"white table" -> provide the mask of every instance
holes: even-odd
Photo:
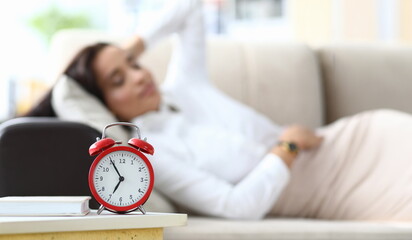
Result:
[[[44,217],[0,217],[0,240],[7,239],[13,240],[30,239],[98,239],[163,239],[163,227],[169,227],[182,226],[186,225],[187,219],[187,214],[161,213],[155,213],[149,212],[145,215],[138,213],[133,213],[121,215],[105,212],[98,216],[95,211],[93,211],[85,216]]]

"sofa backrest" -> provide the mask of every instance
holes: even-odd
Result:
[[[404,111],[412,114],[412,48],[404,46],[389,46],[375,45],[371,46],[359,45],[341,45],[337,46],[326,46],[317,50],[319,60],[322,71],[325,94],[325,110],[326,124],[345,116],[351,115],[362,111],[380,108],[389,108]]]
[[[412,48],[403,46],[394,47],[378,45],[373,46],[363,45],[336,45],[326,46],[313,50],[302,44],[296,43],[280,43],[264,41],[243,41],[224,38],[208,39],[208,66],[211,80],[221,89],[229,95],[265,114],[279,124],[300,123],[315,127],[331,122],[342,117],[351,115],[362,111],[380,108],[390,108],[412,113],[412,105],[409,100],[412,90]],[[63,30],[54,36],[50,51],[51,77],[55,78],[79,49],[88,44],[98,41],[108,41],[118,43],[124,38],[109,35],[103,32],[87,30]],[[172,41],[165,41],[146,53],[142,59],[143,64],[151,70],[159,82],[165,77],[167,70],[167,65],[172,52]]]
[[[312,127],[323,125],[323,96],[319,69],[315,53],[305,45],[298,43],[280,43],[264,41],[242,41],[224,38],[214,38],[208,40],[208,67],[211,80],[219,88],[232,97],[250,106],[269,117],[278,124],[300,123]],[[50,53],[53,78],[60,73],[79,49],[88,44],[99,41],[121,42],[122,38],[95,31],[85,30],[65,30],[60,32],[53,38]],[[164,41],[143,55],[141,62],[152,71],[156,79],[160,82],[164,79],[167,72],[167,67],[172,51],[173,41]]]

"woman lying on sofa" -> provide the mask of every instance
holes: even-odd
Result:
[[[407,142],[398,140],[412,136],[412,116],[394,111],[372,111],[345,118],[315,131],[297,125],[281,127],[260,114],[223,94],[210,83],[207,74],[205,60],[205,43],[200,0],[182,0],[169,5],[150,28],[141,30],[124,49],[111,44],[99,43],[84,48],[67,67],[65,74],[41,104],[32,110],[29,115],[41,115],[46,111],[55,112],[59,118],[82,121],[96,127],[100,123],[101,128],[112,121],[130,121],[138,125],[156,149],[156,153],[152,161],[156,174],[156,189],[178,204],[201,214],[228,218],[247,219],[258,219],[268,215],[277,216],[335,219],[384,220],[412,220],[412,149]],[[141,53],[171,33],[177,33],[178,40],[165,83],[158,88],[148,70],[135,63]],[[84,92],[88,97],[79,99],[75,93]],[[66,95],[60,93],[58,89],[69,89]]]

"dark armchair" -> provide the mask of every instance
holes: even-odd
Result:
[[[0,125],[0,197],[7,196],[80,196],[84,195],[91,196],[88,185],[88,171],[93,159],[88,153],[88,148],[101,134],[94,129],[81,123],[62,121],[52,117],[27,117],[13,119],[5,122]],[[97,202],[93,199],[90,203],[91,208],[98,208]]]

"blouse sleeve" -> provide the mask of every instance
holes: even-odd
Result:
[[[143,39],[147,48],[150,48],[162,39],[176,33],[177,37],[174,45],[172,57],[169,66],[167,76],[165,80],[165,84],[177,84],[181,83],[185,84],[195,82],[207,82],[206,58],[205,53],[205,36],[203,14],[203,6],[201,0],[176,0],[172,1],[168,1],[163,9],[156,14],[155,21],[140,27],[137,32]]]
[[[257,166],[242,180],[236,184],[232,184],[208,172],[188,164],[177,156],[166,158],[159,155],[153,163],[155,167],[156,181],[156,188],[172,200],[181,205],[202,214],[219,217],[238,219],[262,219],[271,209],[289,180],[289,171],[279,157],[273,154],[267,154]]]

